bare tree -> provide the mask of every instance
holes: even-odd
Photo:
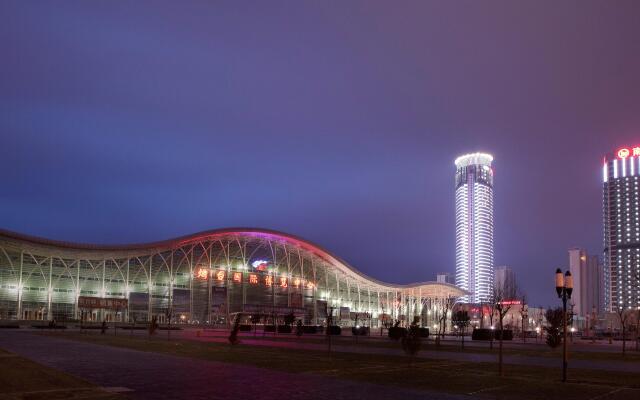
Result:
[[[504,318],[511,308],[513,303],[510,301],[506,301],[504,289],[500,287],[494,287],[492,294],[492,301],[498,320],[500,329],[499,342],[499,355],[498,359],[499,367],[499,375],[504,377],[503,362],[503,349],[504,327]]]
[[[327,302],[326,304],[325,302],[326,310],[326,332],[325,330],[328,346],[328,353],[331,353],[331,339],[332,333],[333,319],[333,315],[334,307],[330,307]]]
[[[483,329],[484,327],[484,323],[485,309],[485,305],[486,305],[484,301],[480,301],[479,305],[480,315],[480,327],[478,328]]]
[[[623,342],[622,351],[623,357],[626,353],[626,332],[628,328],[628,324],[629,324],[632,317],[631,309],[625,309],[622,307],[618,307],[616,311],[621,325],[622,341]]]
[[[490,344],[490,349],[493,350],[494,334],[494,321],[496,313],[496,309],[500,300],[493,289],[491,295],[487,302],[486,302],[489,308],[489,315],[490,329],[492,330],[489,342]]]
[[[520,297],[521,298],[521,302],[519,310],[520,315],[521,319],[521,323],[522,337],[523,343],[526,343],[526,328],[525,328],[528,316],[528,306],[526,300],[526,296],[523,292]]]
[[[437,329],[436,344],[438,346],[440,345],[440,341],[444,336],[446,332],[446,328],[449,314],[453,307],[456,302],[456,297],[448,297],[441,300],[440,303],[441,307],[437,315],[438,325]]]
[[[470,318],[467,311],[460,310],[453,313],[452,321],[456,326],[459,331],[461,338],[461,348],[464,349],[464,337],[466,332],[466,328],[470,325]]]
[[[173,307],[170,303],[165,311],[165,315],[168,322],[167,335],[167,340],[170,340],[171,324],[171,322],[173,314]]]

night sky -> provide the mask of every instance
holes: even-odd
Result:
[[[209,2],[33,2],[5,0],[0,3],[0,228],[61,240],[103,243],[149,242],[215,228],[238,226],[263,227],[295,234],[324,246],[367,274],[398,284],[435,279],[436,271],[455,271],[454,159],[465,152],[486,151],[495,156],[495,263],[512,266],[532,302],[545,306],[556,303],[552,274],[557,266],[568,267],[567,248],[580,245],[597,254],[602,254],[602,157],[617,147],[640,144],[640,1],[485,1]]]

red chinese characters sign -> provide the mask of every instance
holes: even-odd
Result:
[[[257,285],[262,282],[264,285],[269,287],[276,285],[282,288],[288,288],[290,285],[297,289],[304,288],[311,290],[315,289],[315,284],[310,281],[306,281],[296,277],[291,279],[286,276],[263,275],[256,273],[249,273],[245,279],[244,272],[234,271],[228,273],[228,276],[231,281],[236,284],[242,284],[246,281],[252,285]],[[200,267],[195,271],[194,276],[196,279],[205,280],[209,279],[221,282],[224,282],[227,278],[227,271],[223,270],[211,269],[204,267]]]
[[[632,148],[622,148],[617,151],[617,155],[619,159],[624,159],[630,156],[640,156],[640,147],[634,147]]]
[[[218,281],[225,281],[226,271],[222,270],[217,270],[219,271],[215,271],[215,279]]]
[[[78,299],[78,308],[101,309],[121,310],[128,308],[128,300],[121,298],[100,298],[96,297],[80,296]]]
[[[196,277],[200,279],[206,279],[208,278],[209,270],[205,268],[199,268],[196,272]]]

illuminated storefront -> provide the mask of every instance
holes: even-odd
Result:
[[[162,242],[139,245],[114,246],[92,245],[58,242],[0,230],[0,319],[87,319],[91,320],[148,321],[152,315],[164,322],[169,320],[186,323],[226,323],[235,313],[279,315],[292,314],[310,324],[323,324],[328,310],[343,324],[349,324],[354,316],[366,316],[374,327],[383,318],[408,320],[438,308],[445,299],[463,296],[465,292],[450,284],[431,282],[408,285],[394,285],[378,281],[363,274],[321,248],[300,238],[274,231],[258,229],[225,229],[205,232]]]

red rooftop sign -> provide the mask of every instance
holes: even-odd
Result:
[[[622,148],[617,151],[617,157],[621,159],[624,159],[630,156],[640,156],[640,147],[634,147],[632,148]]]

